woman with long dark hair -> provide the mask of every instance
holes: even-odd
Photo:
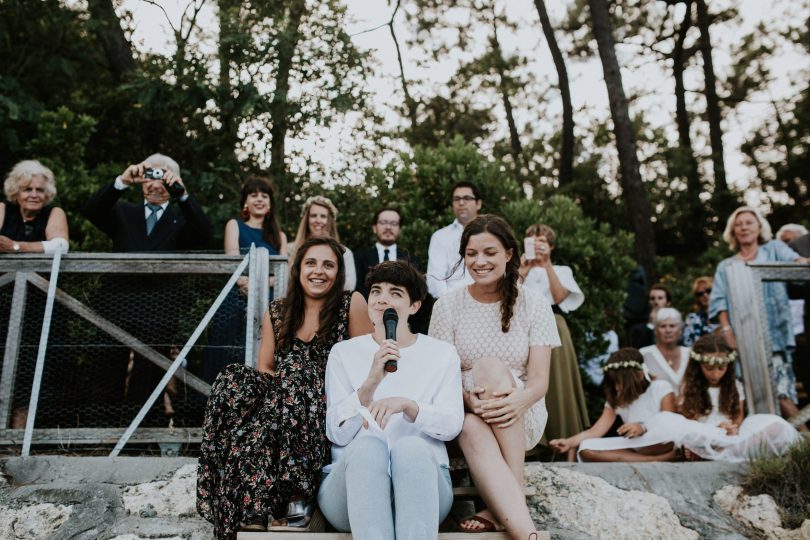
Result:
[[[234,538],[237,531],[245,525],[260,527],[275,516],[291,528],[306,527],[312,512],[312,501],[320,482],[321,470],[330,460],[329,446],[325,434],[325,368],[330,348],[337,342],[372,331],[365,300],[360,294],[342,290],[345,277],[342,247],[329,237],[312,237],[299,247],[292,265],[286,298],[273,302],[264,316],[257,371],[242,364],[229,365],[215,380],[206,410],[198,471],[197,506],[199,513],[213,524],[218,539]]]
[[[224,250],[226,254],[236,255],[248,253],[253,244],[258,248],[265,248],[271,256],[287,252],[287,237],[280,228],[276,215],[274,187],[268,179],[258,176],[250,176],[242,186],[240,201],[240,219],[231,219],[226,223],[224,239]],[[200,375],[203,380],[212,383],[221,370],[230,364],[244,362],[246,331],[246,311],[249,280],[247,276],[241,276],[237,281],[237,288],[228,295],[212,321],[208,333],[208,342],[201,361]],[[270,276],[269,298],[273,297],[274,276]]]
[[[544,397],[548,387],[551,349],[560,343],[550,303],[538,293],[518,284],[520,262],[518,243],[509,225],[501,217],[482,214],[466,225],[461,237],[459,266],[463,262],[474,283],[444,294],[435,305],[429,331],[430,335],[454,344],[460,354],[466,413],[462,431],[458,439],[474,481],[489,508],[461,522],[460,527],[467,532],[480,532],[505,529],[512,538],[524,540],[536,531],[527,508],[523,491],[525,451],[535,446],[541,438],[547,418]]]

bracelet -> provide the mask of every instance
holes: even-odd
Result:
[[[728,332],[728,331],[732,329],[730,325],[724,325],[726,326],[722,326],[719,331],[722,333]]]

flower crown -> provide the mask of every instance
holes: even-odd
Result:
[[[699,354],[694,351],[690,351],[689,355],[690,359],[700,363],[712,366],[721,366],[729,364],[733,362],[737,359],[738,355],[736,351],[733,351],[723,356],[716,353],[714,354]]]
[[[608,363],[601,368],[604,373],[610,370],[629,368],[631,368],[643,371],[643,365],[636,361],[624,361],[620,362]]]

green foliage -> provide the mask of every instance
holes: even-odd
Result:
[[[805,520],[810,518],[810,439],[806,438],[793,446],[782,456],[764,456],[753,459],[749,464],[743,486],[749,495],[767,494],[773,497],[783,514],[783,527],[790,529],[800,527]]]

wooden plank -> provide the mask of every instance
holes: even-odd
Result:
[[[139,273],[160,274],[231,274],[244,257],[238,255],[185,253],[181,254],[127,253],[68,253],[63,256],[62,265],[62,273],[74,273],[135,274]],[[17,254],[15,255],[0,255],[0,272],[11,272],[20,271],[45,273],[49,271],[52,257],[39,254]],[[273,256],[269,259],[286,267],[287,257]]]
[[[454,498],[461,499],[469,499],[479,497],[479,493],[477,488],[473,486],[465,487],[454,487],[453,492]],[[524,486],[524,496],[531,497],[536,495],[536,489],[531,486]]]
[[[23,272],[17,272],[15,276],[13,293],[8,326],[5,345],[3,367],[0,377],[0,428],[6,428],[9,424],[11,413],[11,403],[19,353],[27,294],[27,284],[29,275]]]
[[[743,370],[747,406],[750,413],[775,413],[775,403],[773,396],[770,372],[767,365],[771,355],[770,344],[765,316],[761,282],[752,270],[743,263],[734,262],[728,266],[726,271],[729,293],[729,312],[740,355],[740,359]]]
[[[8,272],[8,273],[1,275],[0,276],[0,287],[2,287],[9,284],[14,282],[15,278],[16,272]]]
[[[351,540],[353,536],[349,533],[327,532],[305,532],[241,532],[237,533],[237,540]],[[508,534],[504,532],[478,533],[456,532],[442,532],[438,534],[438,540],[509,540]],[[538,531],[537,540],[550,540],[551,538],[549,531]]]
[[[49,428],[47,429],[34,429],[32,435],[32,445],[67,445],[74,444],[115,445],[124,433],[126,428]],[[129,442],[146,443],[170,442],[175,443],[201,443],[203,431],[199,428],[138,428],[131,438]],[[25,429],[0,429],[0,445],[7,446],[17,446],[22,444]]]
[[[94,311],[63,291],[56,289],[56,300],[73,312],[99,328],[118,341],[130,348],[143,357],[165,370],[169,369],[174,362],[158,352],[127,332],[99,315]],[[184,383],[206,396],[210,395],[211,388],[209,384],[183,368],[179,367],[176,374],[181,377]],[[48,281],[35,274],[31,274],[28,279],[33,285],[44,291],[48,289]]]

